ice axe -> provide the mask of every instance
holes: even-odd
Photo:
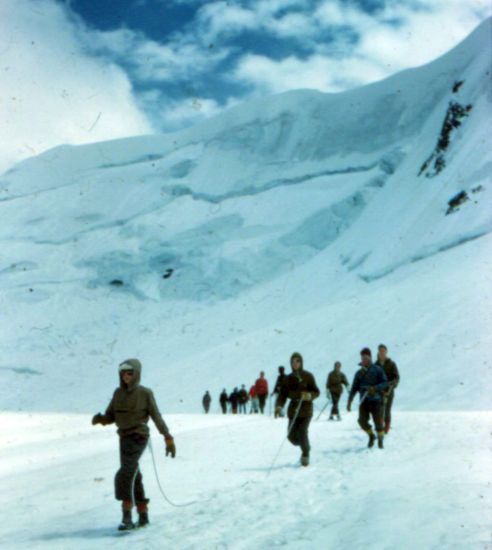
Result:
[[[286,440],[288,439],[296,421],[300,411],[303,401],[302,399],[299,399],[299,403],[296,409],[295,414],[289,426],[286,438],[283,440],[280,446],[276,455],[275,456],[267,473],[267,477],[269,476],[278,457]]]
[[[366,390],[366,391],[363,395],[359,403],[359,407],[360,407],[366,398],[368,394],[368,390]]]
[[[366,391],[363,395],[359,403],[359,407],[360,407],[366,398],[368,394],[368,391]]]
[[[327,407],[331,402],[330,398],[329,397],[326,403],[321,410],[318,416],[316,417],[315,421],[319,420],[320,417]]]

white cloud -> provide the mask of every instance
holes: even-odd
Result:
[[[275,93],[297,88],[310,88],[331,92],[340,91],[379,80],[405,68],[414,67],[431,61],[449,50],[468,35],[478,24],[492,12],[492,7],[484,0],[434,0],[431,4],[416,0],[409,2],[389,2],[388,7],[374,15],[370,15],[340,0],[327,0],[319,5],[312,16],[303,15],[298,24],[309,44],[313,44],[314,53],[306,58],[300,58],[292,55],[280,60],[272,59],[264,55],[245,54],[238,62],[234,74],[239,81],[250,84],[259,93]],[[270,26],[278,35],[281,31],[280,19]],[[354,43],[347,39],[347,30],[360,39]],[[312,29],[313,20],[318,26],[317,32]],[[318,40],[315,44],[311,39],[317,33]],[[331,40],[321,39],[328,34]],[[296,25],[292,25],[293,36]]]
[[[429,62],[444,54],[465,38],[484,18],[492,12],[492,7],[489,3],[482,0],[468,0],[464,2],[460,0],[435,0],[424,10],[416,11],[404,6],[388,8],[382,15],[386,18],[399,17],[404,23],[398,28],[385,24],[384,21],[368,28],[362,28],[362,39],[358,49],[359,54],[368,57],[386,67],[390,73],[409,67],[415,67]]]
[[[221,38],[229,38],[244,32],[251,31],[267,32],[271,36],[288,37],[301,36],[313,31],[316,26],[314,19],[310,16],[311,10],[308,3],[304,0],[260,0],[249,2],[244,7],[224,0],[206,3],[199,11],[197,17],[197,24],[199,28],[199,34],[209,42],[213,42]],[[279,15],[281,11],[290,8],[301,8],[305,13],[297,11]]]
[[[259,22],[257,14],[252,10],[247,9],[240,6],[230,4],[226,1],[208,3],[200,9],[197,18],[198,23],[201,29],[200,33],[204,39],[208,42],[216,41],[219,37],[230,35],[247,30],[253,30],[258,27]]]
[[[264,93],[279,93],[294,89],[315,89],[327,92],[338,92],[354,86],[380,79],[384,76],[384,72],[378,66],[367,61],[356,57],[341,62],[326,56],[314,55],[302,60],[292,56],[279,61],[272,60],[265,56],[250,55],[243,57],[235,72],[235,78],[252,83]]]
[[[375,22],[375,18],[352,6],[344,4],[341,0],[327,0],[318,6],[318,7],[313,15],[322,27],[341,26],[348,26],[357,28],[366,27],[371,27]]]
[[[272,19],[268,26],[269,30],[275,35],[282,38],[289,38],[301,37],[305,40],[317,33],[317,26],[313,18],[301,13],[288,13],[282,17],[276,19]]]
[[[81,37],[90,42],[90,32],[80,28],[60,5],[51,0],[2,0],[0,7],[0,92],[2,99],[0,106],[0,122],[2,129],[0,137],[0,173],[18,160],[63,143],[77,144],[153,132],[150,124],[135,102],[130,81],[124,71],[115,65],[89,55],[85,51]]]

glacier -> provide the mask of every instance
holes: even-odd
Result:
[[[202,502],[195,508],[161,511],[148,457],[143,467],[153,498],[157,530],[134,534],[140,547],[162,548],[152,533],[183,548],[487,548],[490,543],[486,518],[492,498],[486,473],[491,461],[486,428],[490,424],[492,247],[490,118],[492,98],[490,18],[453,50],[433,62],[364,87],[337,94],[301,90],[252,101],[183,131],[76,146],[63,145],[17,164],[0,176],[0,306],[2,313],[0,415],[5,427],[0,456],[3,507],[31,519],[28,528],[13,520],[0,528],[0,542],[10,548],[72,548],[131,547],[133,539],[114,539],[110,525],[115,511],[110,482],[116,459],[114,435],[89,427],[89,416],[105,406],[117,381],[116,365],[129,356],[143,362],[143,384],[152,387],[179,445],[176,463],[161,465],[170,494]],[[368,455],[353,414],[339,424],[313,423],[313,468],[296,472],[291,448],[285,448],[267,486],[264,473],[282,438],[285,425],[270,418],[201,417],[201,394],[210,389],[215,413],[219,390],[253,382],[263,369],[272,383],[278,364],[286,364],[292,351],[299,350],[321,388],[335,359],[351,380],[363,346],[375,347],[383,340],[399,366],[402,379],[395,402],[395,425],[383,455]],[[241,527],[247,537],[237,541],[230,525]],[[279,527],[277,514],[284,516],[291,539]]]

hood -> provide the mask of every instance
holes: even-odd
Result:
[[[292,363],[294,358],[299,358],[301,363],[301,367],[300,370],[303,370],[303,358],[301,354],[297,352],[294,352],[291,356],[290,360],[290,364],[292,368]]]
[[[121,375],[121,371],[126,368],[130,369],[131,367],[134,371],[134,375],[132,383],[126,388],[130,391],[137,387],[140,383],[141,376],[142,366],[139,360],[134,358],[123,361],[119,366],[119,373],[120,387],[125,388]]]

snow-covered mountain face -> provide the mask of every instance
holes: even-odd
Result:
[[[115,365],[127,356],[141,357],[148,382],[165,392],[168,408],[181,411],[198,409],[201,392],[251,382],[262,367],[271,374],[298,348],[306,357],[306,367],[315,372],[321,385],[334,360],[341,359],[349,376],[354,372],[360,347],[385,341],[402,370],[401,406],[409,408],[488,408],[485,379],[491,380],[486,341],[491,326],[487,303],[490,292],[491,177],[492,155],[488,136],[492,101],[490,19],[449,54],[426,66],[404,72],[379,83],[336,95],[307,91],[292,92],[240,106],[197,127],[169,135],[127,139],[76,147],[63,146],[21,163],[0,178],[1,302],[4,317],[2,370],[7,378],[0,393],[5,408],[87,409],[107,396],[116,381]],[[94,376],[109,388],[94,391]]]

